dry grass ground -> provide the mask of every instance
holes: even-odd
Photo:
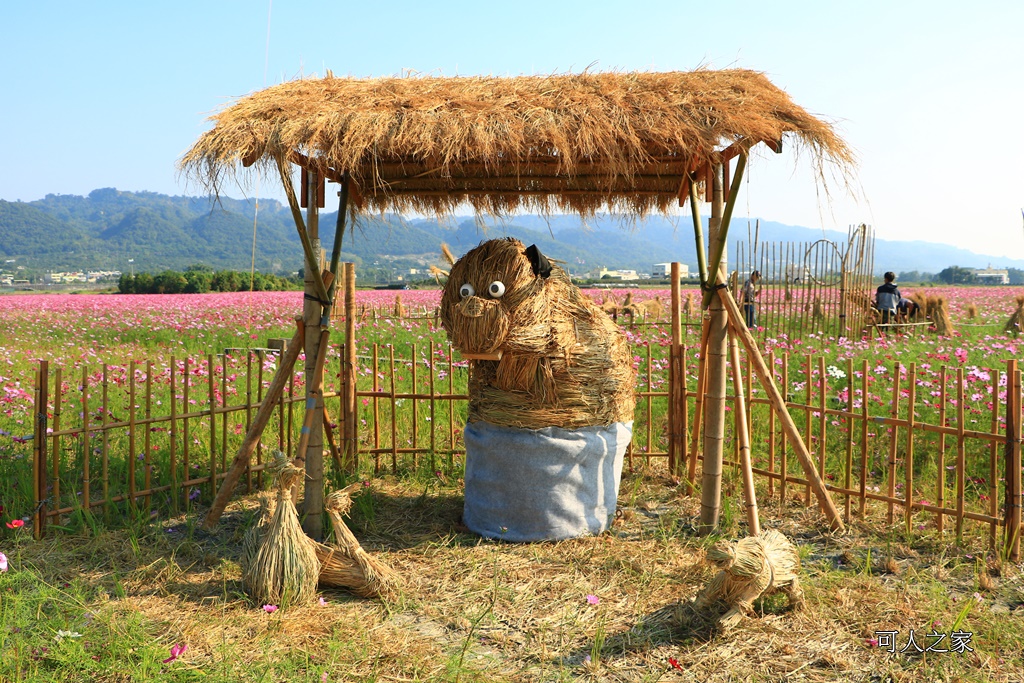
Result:
[[[622,514],[609,534],[564,542],[518,545],[482,540],[460,530],[461,495],[458,481],[379,480],[356,500],[351,519],[353,530],[365,547],[394,567],[404,579],[398,598],[387,603],[356,598],[341,591],[320,591],[327,603],[266,613],[243,594],[238,559],[243,533],[255,510],[255,497],[234,503],[213,534],[201,532],[184,519],[134,530],[104,531],[93,537],[60,535],[39,543],[23,543],[8,582],[20,571],[51,591],[42,597],[33,622],[31,584],[6,592],[0,647],[17,658],[0,666],[0,680],[202,680],[561,681],[1020,681],[1024,670],[1024,583],[1014,567],[984,554],[982,536],[959,549],[938,541],[932,530],[910,538],[868,522],[853,521],[846,536],[833,536],[814,508],[761,501],[763,526],[784,531],[800,547],[806,607],[792,613],[781,595],[757,603],[759,616],[721,634],[685,603],[713,574],[702,558],[711,539],[694,535],[697,503],[666,477],[649,474],[624,477],[620,499]],[[899,650],[913,628],[921,648],[935,641],[924,634],[957,629],[973,633],[968,653],[891,654],[870,642],[876,631],[896,630]],[[56,623],[46,604],[60,604],[67,624],[80,624],[82,656],[59,658],[49,633]],[[161,664],[157,658],[178,642],[189,648],[176,662]],[[744,533],[728,504],[723,524],[733,538]],[[885,519],[877,510],[868,520]]]

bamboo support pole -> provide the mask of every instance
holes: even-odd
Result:
[[[189,401],[189,390],[191,383],[189,368],[192,360],[187,355],[184,361],[182,389],[183,396],[182,405],[185,410],[185,414],[182,418],[182,455],[183,467],[182,486],[185,497],[183,501],[186,509],[190,509],[190,499],[188,495],[188,485],[184,483],[190,480],[190,435],[188,411]]]
[[[129,375],[128,379],[129,389],[129,404],[128,408],[129,420],[128,484],[129,508],[134,508],[136,501],[136,473],[135,469],[136,457],[136,423],[135,400],[136,396],[135,387],[135,360],[129,363]]]
[[[418,398],[411,398],[412,420],[412,448],[417,449],[419,445],[418,428]],[[412,359],[410,371],[412,390],[412,395],[415,396],[417,392],[417,353],[416,344],[412,343],[410,355]],[[418,455],[414,451],[413,458],[413,465],[414,469],[418,469]]]
[[[768,419],[768,472],[774,472],[776,463],[775,459],[776,453],[776,416],[774,410],[769,410]],[[768,368],[774,379],[775,357],[775,352],[773,350],[769,352],[768,363]],[[773,477],[769,477],[767,484],[769,501],[773,498],[775,493],[774,484],[775,481]],[[748,367],[752,368],[752,364],[748,362]]]
[[[49,384],[49,361],[43,360],[39,364],[36,374],[33,445],[33,483],[36,512],[33,517],[33,535],[38,541],[45,533],[47,506],[47,471],[46,454],[47,450],[46,437],[48,422]]]
[[[103,499],[105,503],[104,512],[108,514],[110,510],[109,479],[109,438],[107,428],[109,421],[108,376],[108,365],[103,363],[102,372],[102,388],[101,401],[102,409],[101,424],[102,434],[101,457],[102,461],[101,464],[103,480]]]
[[[849,490],[852,486],[853,454],[854,441],[853,436],[853,421],[851,417],[845,417],[846,431],[846,445],[844,469],[844,487]],[[848,358],[846,372],[847,386],[846,384],[847,397],[846,406],[847,410],[852,409],[854,392],[853,380],[854,376],[852,358]],[[844,521],[849,525],[851,517],[851,494],[846,494],[844,504]]]
[[[811,446],[813,443],[813,421],[812,410],[813,388],[812,369],[813,357],[808,353],[805,357],[805,365],[804,367],[805,379],[804,385],[805,393],[804,416],[805,420],[804,441],[808,448],[810,454],[813,456],[815,453]],[[811,490],[809,485],[805,486],[804,501],[805,506],[811,506]],[[817,473],[822,476],[822,472],[820,468]]]
[[[144,487],[149,490],[152,486],[152,466],[151,429],[146,429],[144,433],[144,443],[145,455],[143,459],[144,469]],[[147,359],[146,366],[146,373],[145,390],[146,394],[145,403],[145,419],[148,421],[152,419],[152,361]],[[145,500],[146,511],[148,516],[151,509],[152,500],[150,495],[146,495]]]
[[[732,367],[737,429],[737,441],[739,445],[739,456],[742,478],[744,503],[749,533],[752,537],[760,535],[760,527],[756,494],[751,466],[751,449],[749,432],[746,417],[746,401],[740,363],[740,358],[735,328],[731,327],[730,342],[730,359]]]
[[[246,390],[245,413],[245,431],[248,432],[252,421],[252,404],[253,364],[252,362],[254,354],[250,349],[246,354]],[[253,473],[250,460],[247,464],[245,473],[246,479],[246,493],[252,493]],[[223,452],[227,452],[226,443]],[[226,462],[224,468],[226,472]]]
[[[283,158],[275,157],[275,159],[282,183],[305,256],[305,266],[306,278],[318,300],[325,303],[330,301],[329,293],[320,272],[319,265],[320,260],[317,255],[314,240],[319,241],[315,231],[308,229],[302,217],[300,206],[295,194],[293,183]],[[310,186],[314,192],[317,185],[315,172],[310,171]],[[307,209],[311,215],[315,215],[317,202],[313,200]],[[315,323],[319,324],[319,314]]]
[[[436,412],[435,408],[436,404],[435,377],[435,352],[432,340],[428,346],[429,359],[428,363],[429,375],[428,388],[431,398],[429,404],[430,438],[429,454],[430,460],[430,467],[432,472],[437,472],[436,451]]]
[[[827,374],[824,356],[818,356],[819,392],[819,428],[818,457],[819,474],[823,479],[827,479],[826,467],[827,447],[827,426],[828,422],[827,401]]]
[[[995,441],[989,445],[989,474],[988,479],[989,513],[993,518],[998,518],[998,489],[996,480],[998,476],[998,445]],[[998,408],[999,380],[1000,372],[995,369],[990,369],[991,381],[990,391],[992,396],[990,429],[992,433],[999,433],[999,412]],[[996,548],[996,540],[998,523],[994,522],[989,526],[989,549],[994,552]],[[1009,391],[1010,384],[1008,380],[1007,385]]]
[[[707,354],[708,362],[705,392],[703,454],[699,533],[708,534],[717,528],[720,514],[724,440],[726,423],[725,415],[727,371],[726,367],[728,319],[720,299],[716,299],[710,309],[710,324]],[[723,200],[721,166],[715,166],[713,176],[713,199],[710,223],[710,248],[714,254],[709,272],[709,284],[715,288],[726,280],[726,265],[724,261],[727,226],[723,219]],[[714,290],[706,290],[703,308],[707,308],[707,293]]]
[[[397,404],[395,384],[395,368],[394,345],[389,343],[389,363],[390,383],[391,449],[391,462],[392,474],[397,475]]]
[[[217,438],[215,387],[215,373],[214,358],[212,354],[207,354],[207,361],[208,408],[209,424],[209,494],[211,498],[215,496],[217,489],[217,474],[218,470],[216,442]]]
[[[651,396],[644,396],[646,407],[646,448],[644,453],[646,465],[650,466],[650,454],[653,449],[653,400]],[[646,350],[645,378],[648,389],[652,386],[653,375],[652,370],[652,349],[648,343]],[[671,405],[667,417],[669,422],[668,429],[670,436],[670,448],[672,444],[671,436],[673,413]],[[633,453],[631,447],[627,455],[631,472],[633,469]],[[670,476],[674,476],[672,473],[673,469],[670,464]],[[670,391],[669,400],[673,399]],[[670,379],[672,369],[670,364]],[[671,361],[671,348],[670,350],[670,363]]]
[[[235,486],[249,464],[249,460],[262,436],[263,431],[283,395],[284,388],[293,376],[292,370],[300,352],[303,348],[305,329],[301,319],[297,319],[297,329],[280,359],[280,364],[252,423],[244,438],[241,446],[224,478],[220,488],[203,523],[204,528],[211,529],[217,523],[225,508]],[[186,461],[185,480],[190,479]]]
[[[745,347],[750,360],[754,365],[754,370],[779,416],[784,430],[788,433],[805,473],[818,500],[823,512],[835,531],[845,531],[845,526],[822,480],[818,475],[810,455],[788,411],[785,401],[766,366],[755,341],[745,328],[742,315],[736,303],[727,290],[719,290],[719,298],[724,304],[730,320],[737,330],[737,335]]]
[[[861,449],[860,472],[860,486],[859,517],[863,520],[866,514],[866,492],[868,472],[868,441],[869,427],[868,390],[869,386],[868,359],[862,360],[861,389]]]
[[[373,381],[372,386],[373,392],[374,436],[373,434],[374,472],[375,474],[379,473],[380,469],[380,428],[379,397],[380,388],[379,377],[379,344],[375,343],[373,347],[372,358]]]

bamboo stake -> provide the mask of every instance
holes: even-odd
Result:
[[[818,356],[819,388],[819,441],[818,445],[819,455],[818,461],[820,477],[827,480],[826,471],[827,439],[827,390],[825,362],[824,356]]]
[[[208,353],[207,358],[208,411],[209,415],[209,452],[210,458],[209,489],[211,497],[215,495],[217,490],[217,450],[216,446],[217,436],[215,390],[215,372],[213,355]]]
[[[190,472],[190,445],[189,414],[189,390],[191,383],[189,368],[191,360],[190,356],[185,357],[183,371],[183,407],[185,415],[182,419],[182,425],[183,437],[182,441],[183,447],[183,475],[182,480],[183,492],[185,497],[183,501],[186,509],[191,508],[191,501],[188,494],[188,486],[186,483],[191,479]]]
[[[940,509],[944,507],[945,497],[945,465],[946,437],[945,433],[939,433],[939,445],[937,457],[937,505]],[[946,366],[942,365],[940,371],[939,424],[943,427],[947,426],[946,422],[947,388]],[[944,520],[944,513],[936,513],[936,524],[939,535],[943,534]]]
[[[245,414],[245,430],[248,432],[251,425],[252,417],[252,361],[254,354],[252,350],[247,350],[246,359],[246,391]],[[252,493],[253,474],[250,460],[247,464],[245,473],[246,479],[246,493]],[[224,451],[226,454],[226,445]]]
[[[108,383],[108,365],[103,363],[102,370],[102,406],[101,427],[103,436],[101,449],[103,485],[104,513],[109,513],[109,505],[110,501],[108,468],[109,442],[107,427],[109,420]]]
[[[336,468],[338,472],[345,472],[344,467],[339,448],[334,435],[334,430],[331,424],[329,413],[325,405],[323,408],[323,422],[330,452]]]
[[[417,449],[419,444],[418,431],[418,399],[411,397],[412,419],[412,448]],[[411,371],[412,395],[415,396],[417,392],[417,362],[416,343],[411,343]],[[415,451],[413,454],[413,463],[414,469],[418,469],[418,456]]]
[[[91,449],[89,403],[89,377],[87,365],[83,365],[82,370],[82,445],[83,499],[82,504],[85,511],[91,510],[91,461]],[[54,481],[54,507],[59,508],[59,480]]]
[[[905,463],[905,492],[906,500],[905,517],[906,531],[908,535],[911,533],[913,516],[914,454],[915,413],[916,397],[916,363],[911,361],[908,365],[908,380],[907,437]]]
[[[742,476],[744,500],[749,531],[750,536],[760,536],[760,530],[757,501],[751,465],[751,451],[749,431],[746,419],[746,402],[739,355],[738,344],[736,339],[737,331],[731,326],[730,342],[730,359],[732,364],[737,430],[737,439],[739,446],[739,457]]]
[[[306,273],[316,295],[322,303],[330,302],[330,297],[318,266],[319,262],[302,216],[300,207],[296,197],[291,177],[285,167],[284,158],[274,157],[298,233],[305,257]],[[315,177],[311,171],[311,187],[316,187]],[[310,204],[310,208],[317,206],[315,201]]]
[[[428,387],[431,398],[429,404],[430,436],[430,467],[432,472],[437,472],[436,453],[436,432],[435,409],[436,403],[435,378],[435,351],[433,342],[431,341],[428,347],[429,359],[428,363],[429,375]]]
[[[863,359],[862,364],[861,387],[861,449],[859,517],[864,520],[866,512],[866,485],[868,473],[868,437],[869,423],[868,400],[869,377],[868,370],[868,359]]]
[[[853,379],[853,358],[847,358],[847,374],[846,431],[846,457],[844,471],[844,486],[847,490],[851,490],[852,482],[853,454],[853,430],[852,409],[854,392]],[[844,509],[844,521],[849,524],[851,517],[851,495],[846,493]]]
[[[301,319],[297,319],[297,329],[286,350],[281,355],[279,367],[264,398],[261,402],[254,421],[247,432],[240,448],[231,465],[203,523],[204,528],[211,529],[216,524],[223,512],[234,488],[246,468],[266,425],[277,406],[278,399],[283,396],[284,385],[293,377],[292,369],[299,354],[303,347],[305,329]],[[185,481],[188,481],[187,457],[186,453]]]
[[[890,498],[895,498],[895,474],[898,439],[898,428],[897,424],[891,424],[891,431],[887,464],[887,479],[888,483],[887,494]],[[892,390],[891,417],[894,420],[898,419],[898,415],[901,396],[900,387],[901,371],[901,364],[897,361],[894,366]],[[889,501],[887,507],[887,524],[891,526],[894,520],[894,503]]]
[[[805,428],[804,434],[806,435],[804,441],[808,446],[809,453],[813,456],[815,451],[810,446],[813,442],[813,419],[811,407],[813,396],[812,364],[813,360],[811,354],[805,355],[805,365],[804,369],[805,375],[805,397],[804,406]],[[805,506],[811,506],[811,490],[809,485],[805,486],[804,500]],[[819,468],[819,477],[823,474]]]
[[[957,367],[957,462],[956,467],[957,475],[956,488],[957,492],[956,509],[956,537],[958,545],[962,543],[962,531],[964,516],[965,465],[964,385],[963,376],[963,367]]]
[[[135,436],[136,417],[135,410],[135,361],[130,361],[129,372],[129,457],[128,467],[129,508],[134,509],[136,501],[136,480],[135,465],[136,459]]]
[[[1005,554],[1010,561],[1017,563],[1020,559],[1022,485],[1021,481],[1022,405],[1022,388],[1021,373],[1016,359],[1010,359],[1007,364],[1007,407],[1006,434],[1005,513]]]
[[[152,484],[151,477],[152,464],[151,457],[151,431],[148,427],[144,433],[144,443],[145,455],[143,460],[144,466],[144,485],[146,489],[150,489]],[[146,366],[146,374],[145,389],[146,393],[145,404],[145,418],[147,422],[151,420],[152,416],[152,361],[147,359]],[[145,500],[147,517],[151,509],[151,495],[146,495]]]
[[[781,429],[780,450],[780,470],[781,474],[780,491],[780,503],[783,507],[786,502],[787,485],[788,477],[788,463],[787,436],[785,428]],[[789,355],[788,353],[782,357],[783,364],[782,369],[782,385],[786,393],[785,395],[788,400],[789,382]],[[772,413],[777,412],[772,409]],[[786,408],[788,413],[788,404]]]
[[[775,472],[775,464],[776,446],[775,442],[776,434],[776,416],[774,411],[769,410],[768,419],[768,472]],[[768,366],[774,380],[775,356],[775,351],[769,351]],[[769,500],[774,497],[774,477],[769,477],[767,483]],[[752,365],[748,362],[748,368]]]
[[[60,429],[63,398],[63,387],[62,368],[58,367],[55,372],[54,378],[53,401],[54,406],[52,422],[54,434],[50,435],[51,445],[51,460],[53,487],[53,494],[54,510],[60,507],[59,489],[61,449],[61,442]],[[43,469],[47,469],[45,461],[47,449],[43,448]],[[43,489],[44,494],[39,500],[45,499],[45,489]]]
[[[392,474],[397,474],[397,409],[395,383],[395,373],[394,344],[388,344],[389,353],[390,389],[391,419],[391,454]]]
[[[329,342],[330,329],[322,328],[320,334],[319,346],[312,373],[307,374],[307,383],[305,409],[303,424],[300,431],[300,439],[293,460],[293,466],[302,467],[306,464],[306,456],[310,441],[313,422],[318,413],[323,416],[324,407],[320,402],[322,398],[322,378]],[[297,487],[293,492],[293,497],[297,492]]]
[[[357,417],[358,408],[357,399],[358,382],[357,363],[357,342],[355,328],[355,294],[356,284],[355,263],[346,262],[343,271],[345,294],[345,353],[346,393],[342,400],[345,402],[348,422],[345,428],[346,443],[344,447],[345,462],[349,472],[355,472],[358,467],[358,440]],[[347,183],[348,177],[346,173],[346,182],[342,190],[347,194]]]
[[[376,475],[380,470],[380,430],[379,397],[380,388],[379,377],[379,344],[374,343],[372,356],[373,370],[373,401],[374,423],[374,458],[375,462],[374,471]]]
[[[645,461],[647,466],[650,467],[650,454],[653,449],[653,397],[649,395],[646,398],[646,444]],[[652,349],[648,343],[646,350],[646,386],[650,395],[652,383]],[[671,434],[673,413],[670,405],[667,417],[670,436],[669,448],[673,446]],[[631,472],[633,468],[633,455],[631,447],[628,454],[630,468]],[[670,349],[670,388],[672,371],[671,360],[671,346]],[[673,469],[670,462],[669,471],[669,476],[673,476]],[[671,392],[668,400],[672,400]]]
[[[750,360],[754,365],[754,370],[768,395],[783,424],[783,428],[788,432],[807,478],[811,483],[812,488],[826,517],[834,530],[842,532],[845,527],[825,486],[815,469],[814,464],[787,409],[786,404],[766,366],[754,339],[745,328],[742,315],[736,303],[727,290],[719,290],[719,296],[725,305],[729,318],[736,329],[740,340],[746,348]]]
[[[998,456],[998,444],[994,441],[990,444],[989,461],[989,474],[988,478],[989,490],[989,515],[998,520],[998,507],[997,503],[998,489],[996,484]],[[999,434],[998,422],[999,412],[997,408],[999,389],[999,370],[989,368],[992,383],[990,389],[992,397],[991,420],[990,430],[994,434]],[[994,551],[996,547],[996,530],[999,522],[991,522],[989,529],[989,549]]]
[[[38,541],[45,533],[47,509],[47,472],[46,459],[47,447],[46,440],[48,417],[49,389],[49,362],[44,360],[39,362],[37,372],[35,409],[34,416],[34,454],[33,459],[35,503],[36,511],[33,518],[33,526],[34,536]]]
[[[702,335],[700,345],[700,355],[698,365],[698,382],[692,428],[690,434],[690,447],[687,478],[687,495],[693,496],[695,489],[696,468],[700,435],[707,376],[707,351],[710,332],[710,317],[702,317]]]
[[[682,408],[683,394],[681,386],[685,381],[685,375],[682,371],[682,360],[680,356],[682,340],[680,288],[680,263],[672,262],[670,268],[672,281],[671,288],[671,331],[672,341],[670,349],[669,380],[669,460],[668,467],[670,477],[679,477],[682,473],[682,457],[686,447],[684,436],[685,427]],[[654,448],[648,435],[648,454]],[[652,397],[648,397],[648,412],[650,412]],[[650,377],[648,377],[648,391],[651,389]],[[648,376],[650,373],[650,357],[648,363]],[[648,417],[648,428],[650,431],[650,413]],[[651,349],[648,345],[648,356]]]
[[[177,396],[176,385],[177,363],[173,354],[170,359],[170,378],[169,382],[170,394],[170,440],[169,449],[171,496],[171,508],[174,514],[178,515],[179,505],[178,496],[180,488],[177,467]]]

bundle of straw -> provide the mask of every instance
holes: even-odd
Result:
[[[794,545],[782,534],[774,530],[767,530],[758,536],[745,538],[737,542],[720,541],[707,551],[707,559],[721,570],[695,598],[695,607],[699,610],[708,610],[718,605],[724,605],[728,610],[716,620],[723,626],[732,626],[744,615],[752,613],[754,600],[763,595],[781,591],[785,593],[793,607],[799,607],[802,603],[803,596],[798,577],[800,565],[799,553]]]
[[[812,316],[812,320],[817,321],[824,321],[825,316],[820,297],[815,297],[813,304]]]
[[[1016,301],[1017,305],[1016,309],[1007,322],[1004,327],[1004,332],[1017,336],[1024,328],[1024,296],[1017,296]]]
[[[966,311],[968,320],[972,320],[976,319],[978,314],[978,310],[976,304],[970,303],[967,307]]]
[[[954,331],[949,312],[948,302],[944,297],[938,296],[935,300],[934,308],[931,317],[933,323],[935,327],[936,333],[942,336],[952,336]]]
[[[276,506],[274,497],[268,492],[260,492],[259,497],[260,510],[257,514],[256,523],[248,528],[243,538],[242,549],[242,556],[240,562],[241,567],[244,574],[254,561],[270,521],[274,514]]]
[[[257,602],[282,606],[310,603],[315,596],[319,569],[319,564],[314,548],[314,542],[303,533],[291,495],[292,489],[303,475],[303,470],[292,465],[283,453],[277,452],[270,470],[276,475],[277,496],[274,513],[261,538],[255,555],[243,574],[243,581],[251,596]]]
[[[693,317],[696,313],[696,309],[692,293],[687,293],[683,303],[682,309],[683,313],[688,319]]]
[[[334,547],[323,544],[316,544],[317,556],[321,564],[319,581],[321,585],[346,588],[363,597],[378,597],[393,596],[398,586],[398,575],[389,567],[366,552],[344,522],[343,517],[352,506],[351,494],[361,488],[362,484],[356,483],[342,490],[330,493],[325,500],[325,508],[331,519],[336,543]]]
[[[406,313],[400,294],[396,294],[393,312],[394,317],[400,318],[404,318]]]

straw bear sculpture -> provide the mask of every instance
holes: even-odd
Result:
[[[717,607],[727,609],[715,621],[724,628],[731,627],[740,621],[744,615],[753,615],[753,602],[760,597],[781,591],[785,593],[792,608],[799,608],[804,600],[798,577],[800,561],[797,549],[783,534],[774,530],[765,530],[759,535],[735,541],[720,541],[707,551],[707,560],[720,570],[694,599],[694,607],[700,611],[709,611]]]
[[[453,344],[470,363],[468,420],[466,428],[466,503],[463,520],[467,527],[483,535],[519,541],[565,538],[603,531],[614,512],[623,452],[631,434],[634,407],[635,376],[625,335],[612,320],[573,284],[563,269],[550,262],[536,247],[509,238],[484,241],[453,264],[441,299],[440,320]]]

